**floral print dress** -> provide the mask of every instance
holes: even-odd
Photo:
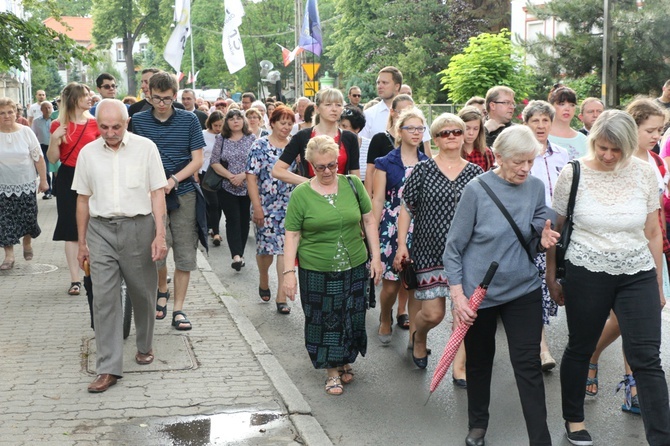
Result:
[[[379,233],[382,266],[384,266],[383,279],[395,281],[399,281],[399,276],[393,267],[393,262],[395,258],[398,246],[397,239],[397,223],[401,207],[402,195],[404,184],[406,180],[412,172],[415,166],[405,166],[405,174],[400,184],[394,188],[387,190],[385,202],[382,211]],[[411,221],[407,237],[407,247],[411,246],[413,226],[413,221]]]
[[[264,216],[264,223],[261,228],[255,225],[257,254],[262,255],[283,255],[285,235],[284,222],[289,199],[293,186],[272,177],[271,172],[274,165],[281,155],[284,149],[272,146],[266,136],[256,140],[252,146],[247,159],[246,172],[256,176],[258,185],[261,204]]]

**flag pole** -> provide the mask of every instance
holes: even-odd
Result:
[[[192,68],[191,72],[193,77],[192,80],[192,89],[196,90],[196,80],[195,76],[194,59],[194,42],[193,44],[194,36],[192,27],[192,23],[191,25],[190,45],[191,57],[191,64]]]

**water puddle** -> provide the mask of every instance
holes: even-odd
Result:
[[[225,413],[206,416],[182,417],[176,419],[156,421],[150,430],[166,444],[182,446],[230,445],[292,444],[296,441],[296,435],[293,431],[292,424],[286,415],[273,411],[262,411],[248,412],[241,412]]]

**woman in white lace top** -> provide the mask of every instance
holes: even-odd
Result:
[[[581,445],[593,444],[584,422],[584,385],[587,377],[589,360],[611,309],[618,317],[625,352],[636,380],[647,441],[651,445],[670,445],[670,409],[667,385],[660,361],[661,309],[665,303],[662,291],[662,233],[658,222],[659,202],[656,175],[649,164],[633,156],[638,146],[637,124],[629,114],[615,110],[603,112],[595,123],[589,136],[588,154],[579,160],[581,169],[574,212],[574,227],[566,257],[566,276],[562,285],[556,281],[554,249],[548,255],[547,283],[553,297],[559,305],[565,304],[570,338],[561,365],[562,408],[569,443]],[[557,223],[558,231],[564,222],[573,174],[572,165],[567,165],[558,178],[554,193],[553,208],[559,215]]]
[[[36,182],[38,172],[40,177],[39,191],[43,192],[49,188],[46,179],[46,166],[38,140],[30,128],[16,123],[16,104],[10,98],[0,98],[0,244],[4,249],[5,258],[0,266],[0,270],[10,270],[15,264],[14,247],[23,236],[23,255],[25,260],[31,260],[33,256],[31,242],[32,238],[39,236],[41,231],[37,222]]]

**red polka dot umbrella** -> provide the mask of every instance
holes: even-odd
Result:
[[[437,365],[430,386],[431,393],[437,388],[450,366],[469,328],[468,325],[461,323],[453,332]],[[487,292],[488,287],[499,266],[497,262],[492,262],[483,280],[473,293],[468,302],[469,306],[473,311],[477,311]]]

